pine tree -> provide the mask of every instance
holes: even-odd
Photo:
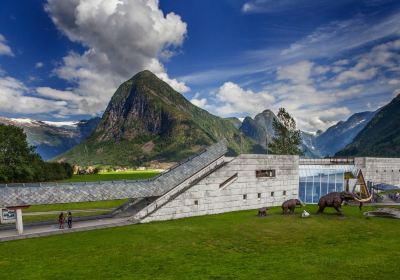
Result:
[[[284,108],[280,108],[277,116],[278,120],[273,119],[274,138],[273,136],[272,143],[268,146],[273,154],[292,155],[302,155],[302,152],[299,146],[301,143],[301,135],[300,130],[296,130],[296,122],[293,118]]]

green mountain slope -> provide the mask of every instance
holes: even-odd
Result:
[[[240,145],[245,152],[257,149],[257,145],[251,140],[247,138],[242,138],[242,145],[239,133],[232,123],[209,113],[195,106],[168,85],[149,71],[142,71],[121,85],[114,94],[95,131],[88,139],[57,158],[82,165],[95,164],[126,165],[139,165],[153,161],[164,162],[172,162],[181,160],[224,138],[228,140],[230,152],[235,153],[240,152]]]
[[[375,115],[364,129],[356,136],[354,140],[341,151],[336,154],[340,156],[367,156],[390,157],[400,157],[400,94],[389,103],[389,104],[385,106],[379,111]]]

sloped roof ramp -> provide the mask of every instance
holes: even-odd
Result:
[[[45,183],[23,184],[0,184],[0,206],[4,207],[11,206],[19,206],[22,200],[25,205],[50,204],[77,202],[108,200],[131,198],[139,198],[160,196],[191,177],[216,160],[224,156],[227,151],[227,144],[226,140],[222,140],[155,177],[147,180],[130,180],[74,183]]]

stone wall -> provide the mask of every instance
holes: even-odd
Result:
[[[257,209],[265,206],[269,207],[281,205],[284,200],[298,197],[299,176],[298,171],[298,166],[299,160],[298,156],[256,155],[240,155],[239,157],[232,159],[224,165],[193,185],[182,193],[180,189],[176,188],[171,191],[157,200],[137,214],[134,218],[145,222],[174,219],[186,217],[221,213],[226,212],[250,209]],[[275,170],[275,177],[256,177],[256,170]],[[227,184],[221,187],[220,185],[229,178],[233,178]],[[174,197],[174,191],[178,195]],[[233,176],[237,173],[237,177]],[[169,197],[173,197],[170,201]]]
[[[383,183],[395,185],[400,187],[400,158],[385,158],[359,157],[355,159],[355,164],[356,168],[361,168],[364,175],[366,181],[374,182],[372,183],[376,184]]]

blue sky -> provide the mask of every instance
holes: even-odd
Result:
[[[35,0],[23,2],[7,0],[0,3],[0,115],[10,117],[27,117],[45,120],[76,120],[101,115],[118,85],[143,69],[150,69],[195,104],[219,116],[253,116],[267,108],[276,111],[280,107],[285,107],[294,115],[300,128],[309,131],[326,128],[356,112],[376,109],[388,102],[400,91],[400,2],[396,0],[322,0],[318,1],[310,0],[176,0],[172,1],[140,0],[85,0],[45,1]]]

